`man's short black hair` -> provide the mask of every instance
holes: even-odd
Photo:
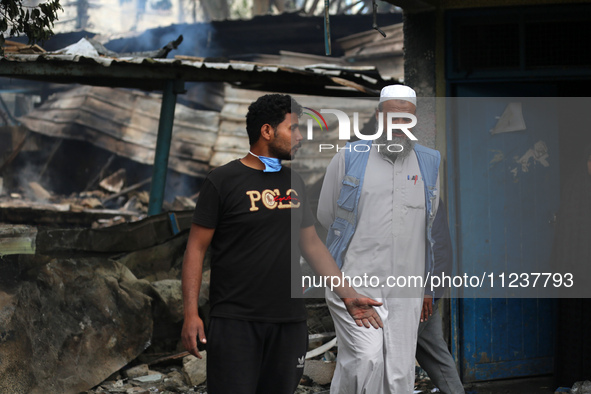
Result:
[[[265,124],[269,124],[275,130],[280,123],[284,121],[286,114],[293,113],[301,117],[302,111],[302,107],[290,95],[274,94],[267,94],[259,98],[249,106],[246,118],[246,127],[249,138],[249,142],[251,146],[259,140],[261,128]]]

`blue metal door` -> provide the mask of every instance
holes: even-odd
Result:
[[[538,272],[548,266],[553,236],[551,220],[559,205],[559,169],[557,116],[550,100],[530,97],[538,94],[548,96],[554,90],[546,86],[526,86],[491,84],[472,84],[456,86],[457,99],[451,106],[453,172],[450,177],[455,197],[455,226],[458,272],[479,275],[485,272],[497,275],[502,271],[523,273]],[[465,382],[542,374],[553,372],[553,324],[554,300],[538,298],[511,298],[509,291],[506,298],[466,298],[458,300],[456,314],[462,376]],[[523,115],[524,129],[520,130],[519,112]]]

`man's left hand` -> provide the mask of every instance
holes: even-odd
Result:
[[[433,313],[433,300],[431,296],[429,295],[425,295],[424,297],[422,309],[421,314],[420,322],[426,322]]]
[[[381,306],[382,303],[367,297],[358,297],[354,298],[344,298],[342,299],[349,313],[353,318],[359,327],[365,326],[366,328],[370,328],[372,326],[377,329],[379,328],[383,328],[383,324],[374,306]]]

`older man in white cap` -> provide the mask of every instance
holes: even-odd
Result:
[[[431,228],[438,204],[438,171],[440,156],[438,152],[415,143],[412,132],[404,129],[404,124],[416,119],[416,95],[414,89],[401,85],[392,85],[382,89],[376,115],[376,140],[363,140],[351,143],[335,155],[327,169],[318,205],[318,220],[330,231],[326,242],[337,263],[342,262],[342,273],[351,278],[379,278],[379,282],[356,284],[366,294],[383,302],[382,306],[375,308],[384,324],[384,328],[367,330],[351,322],[343,304],[335,294],[327,289],[327,303],[334,321],[339,345],[336,370],[331,386],[331,393],[405,394],[413,392],[416,342],[423,301],[423,286],[419,283],[411,284],[409,278],[424,278],[432,269],[433,261]]]

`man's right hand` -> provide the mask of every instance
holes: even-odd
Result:
[[[197,338],[199,338],[199,341],[204,344],[206,343],[206,339],[204,329],[203,321],[198,316],[194,316],[189,318],[185,318],[183,325],[182,332],[182,341],[185,348],[189,353],[201,359],[202,357],[198,351],[197,342]]]
[[[378,314],[374,308],[374,306],[380,306],[384,304],[382,303],[367,297],[360,296],[353,298],[344,298],[342,299],[349,313],[355,321],[358,326],[369,328],[372,326],[377,329],[379,328],[383,328],[383,324]]]

